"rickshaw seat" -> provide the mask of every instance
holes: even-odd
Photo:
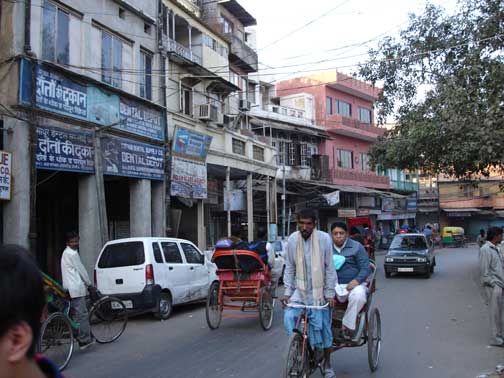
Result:
[[[216,264],[218,271],[241,271],[246,273],[261,272],[269,273],[268,265],[264,263],[260,257],[256,252],[247,250],[216,250],[212,257],[212,262]]]

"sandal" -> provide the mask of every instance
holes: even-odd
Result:
[[[324,370],[324,378],[336,378],[336,376],[333,370],[334,369],[329,368]]]

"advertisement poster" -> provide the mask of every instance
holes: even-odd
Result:
[[[203,199],[207,199],[207,172],[206,163],[203,163],[173,156],[172,158],[171,185],[171,195],[186,198]]]
[[[173,143],[173,154],[182,157],[189,159],[192,159],[204,162],[206,160],[212,139],[212,137],[207,135],[188,130],[183,128],[177,127]]]
[[[11,200],[11,185],[12,179],[11,175],[12,165],[12,153],[4,151],[0,151],[0,200]]]
[[[387,212],[392,212],[394,208],[394,199],[392,198],[382,198],[382,211]]]
[[[164,148],[121,138],[106,137],[102,139],[101,145],[102,151],[103,170],[104,174],[154,180],[164,180]]]
[[[64,129],[47,127],[37,127],[36,167],[39,169],[58,170],[86,173],[94,173],[94,159],[93,138],[92,133],[81,131],[72,131]]]

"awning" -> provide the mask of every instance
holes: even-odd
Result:
[[[384,191],[377,190],[365,187],[353,186],[344,185],[332,184],[325,183],[300,180],[295,180],[302,183],[311,185],[324,187],[332,189],[339,190],[343,192],[350,193],[371,194],[378,195],[382,197],[396,198],[401,199],[407,198],[407,196],[402,195],[395,193]]]
[[[231,13],[242,23],[244,27],[257,25],[256,19],[249,13],[235,0],[221,0],[217,2],[225,7]]]
[[[438,208],[433,207],[431,208],[417,208],[417,212],[424,213],[430,213],[437,212],[438,210]]]
[[[474,208],[452,208],[446,209],[448,208],[443,208],[442,210],[449,213],[450,212],[480,212],[480,209]]]

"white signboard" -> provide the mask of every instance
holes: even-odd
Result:
[[[11,180],[12,158],[12,153],[4,151],[0,151],[0,200],[11,200]]]
[[[242,190],[238,189],[232,190],[229,193],[229,206],[228,208],[227,191],[224,187],[224,211],[238,211],[246,209],[246,199],[245,194]]]
[[[328,204],[328,205],[333,206],[339,204],[340,200],[340,191],[336,191],[326,194],[323,195],[326,200]]]
[[[171,184],[171,195],[185,198],[202,199],[207,198],[207,172],[206,163],[204,163],[173,156],[172,161]]]

